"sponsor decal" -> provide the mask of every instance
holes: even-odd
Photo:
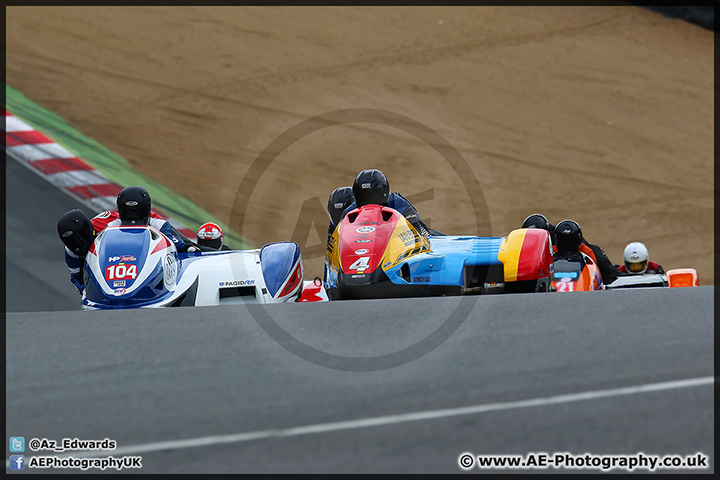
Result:
[[[382,268],[386,268],[390,266],[391,264],[392,266],[392,262],[390,261],[389,261],[382,265]]]
[[[130,200],[125,203],[125,205],[129,207],[133,207],[138,205],[138,202],[136,201]]]
[[[400,240],[404,242],[406,246],[416,243],[417,239],[418,239],[416,235],[412,232],[409,230],[405,230],[398,233]]]
[[[118,288],[113,291],[113,295],[116,296],[120,296],[125,294],[126,293],[126,289],[124,288]]]
[[[210,239],[215,239],[220,238],[221,235],[219,231],[215,228],[210,229],[209,227],[198,232],[197,236],[199,237],[197,238]]]
[[[335,203],[334,206],[335,209],[339,209],[343,207],[344,204],[342,203]]]
[[[358,233],[370,233],[375,231],[375,227],[369,226],[363,226],[356,229],[357,234]]]
[[[355,274],[350,277],[352,278],[362,278],[366,277],[366,274]]]
[[[353,252],[357,255],[362,255],[367,253],[370,251],[367,249],[360,249]]]
[[[124,255],[120,256],[112,256],[108,257],[108,261],[111,262],[132,262],[138,260],[132,255]]]
[[[125,287],[126,285],[126,281],[124,280],[120,280],[118,281],[114,281],[113,283],[113,287],[116,288],[121,287]]]
[[[67,231],[62,234],[62,237],[65,238],[66,238],[72,235],[73,233],[73,231],[69,230],[71,231]]]
[[[177,273],[177,262],[174,256],[170,254],[165,256],[163,263],[164,271],[164,280],[166,285],[174,285],[176,281]]]
[[[413,281],[415,282],[422,283],[429,283],[430,281],[430,277],[426,276],[422,276],[420,277],[413,277]]]
[[[361,186],[362,189],[370,189],[371,187],[371,183],[363,183]]]
[[[566,279],[568,280],[577,278],[578,275],[577,272],[555,272],[554,274],[554,278],[559,278]]]
[[[369,221],[365,221],[367,222],[362,222],[357,225],[379,225],[379,222]]]
[[[373,240],[367,239],[363,239],[361,240],[355,240],[355,243],[368,243],[372,241]]]
[[[255,285],[255,280],[253,279],[249,279],[251,280],[241,280],[220,282],[218,286],[222,288],[225,287],[229,287],[246,286]]]
[[[101,219],[105,219],[110,217],[111,216],[111,212],[106,210],[96,216],[96,218]]]

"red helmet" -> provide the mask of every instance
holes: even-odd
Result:
[[[220,226],[211,222],[209,222],[202,225],[197,232],[197,244],[209,247],[218,250],[222,247],[224,238],[222,230]]]

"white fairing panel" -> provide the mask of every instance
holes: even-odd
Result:
[[[666,276],[661,274],[641,274],[639,275],[627,275],[619,276],[615,281],[610,284],[606,285],[607,289],[634,288],[653,287],[668,287],[669,285]]]
[[[169,306],[179,300],[182,295],[195,295],[194,301],[189,305],[202,306],[233,304],[268,303],[277,303],[288,299],[273,299],[267,291],[260,264],[259,250],[248,250],[246,251],[214,252],[205,252],[201,255],[186,258],[182,260],[184,267],[174,295],[165,302],[154,306]],[[189,298],[183,305],[188,304]]]
[[[297,300],[302,284],[302,260],[298,251],[294,252],[291,245],[286,249],[280,244],[274,248],[273,252],[295,254],[294,264],[286,267],[275,268],[276,257],[261,256],[262,249],[248,250],[203,252],[199,254],[177,254],[174,245],[161,234],[147,227],[143,227],[148,234],[142,237],[147,245],[143,253],[137,252],[132,257],[133,261],[142,260],[136,284],[114,290],[100,283],[103,297],[111,300],[111,306],[91,301],[85,293],[83,297],[83,308],[89,310],[111,308],[150,308],[180,306],[208,306],[230,304],[280,303]],[[152,273],[161,275],[159,286],[165,285],[161,299],[135,303],[122,303],[126,295],[131,294],[151,279],[150,283],[157,289],[155,279],[148,276]],[[103,268],[97,255],[92,252],[88,255],[88,269],[96,278],[103,279]],[[122,263],[123,256],[105,253],[101,253],[102,258]],[[270,275],[274,290],[268,287],[261,263],[261,258],[267,261],[265,274]],[[121,245],[120,250],[128,248]],[[117,297],[117,304],[112,302]]]

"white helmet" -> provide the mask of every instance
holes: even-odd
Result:
[[[644,244],[639,242],[632,242],[625,247],[624,254],[624,263],[628,273],[637,274],[643,274],[647,270],[649,259],[648,251]]]

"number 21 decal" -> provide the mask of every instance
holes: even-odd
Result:
[[[557,292],[563,292],[574,291],[574,283],[572,282],[567,282],[561,281],[556,283],[556,286]]]

